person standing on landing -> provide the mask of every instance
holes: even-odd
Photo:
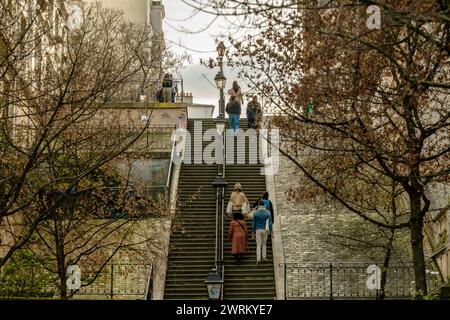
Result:
[[[233,220],[230,222],[228,239],[232,242],[232,254],[235,258],[238,266],[243,259],[247,249],[248,241],[247,243],[248,235],[248,231],[246,223],[243,216],[241,212],[235,212],[233,215]]]
[[[163,79],[162,88],[162,102],[173,102],[172,99],[173,84],[173,80],[170,74],[165,74]]]
[[[237,100],[235,94],[231,95],[230,99],[226,106],[226,111],[229,115],[230,127],[233,131],[235,134],[238,129],[239,131],[239,120],[241,113],[241,105]]]
[[[272,233],[272,220],[270,212],[265,208],[263,200],[258,200],[258,209],[255,213],[252,220],[252,238],[254,241],[256,237],[257,251],[257,266],[261,261],[261,256],[263,262],[267,261],[267,240],[270,233]],[[269,223],[269,232],[266,231],[266,223],[267,219]]]
[[[247,106],[246,112],[248,124],[248,128],[258,128],[259,124],[256,120],[261,118],[262,110],[261,106],[257,99],[257,95],[253,96],[252,101],[249,102]]]
[[[233,83],[232,87],[234,92],[236,96],[237,101],[242,105],[244,103],[243,96],[241,88],[238,84],[236,80]]]

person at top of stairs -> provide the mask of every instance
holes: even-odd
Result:
[[[234,95],[236,96],[236,100],[242,105],[244,104],[243,96],[241,88],[236,80],[232,82],[232,88],[228,90],[228,94],[230,95]]]
[[[261,104],[259,103],[256,95],[255,94],[252,98],[252,99],[253,100],[248,103],[246,112],[247,116],[248,128],[255,128],[259,127],[261,118],[262,111]],[[258,120],[258,122],[255,121]]]
[[[242,187],[240,183],[235,183],[233,191],[230,196],[230,200],[227,209],[227,214],[239,212],[240,213],[246,213],[247,209],[248,208],[243,208],[243,207],[248,205],[248,200],[245,194],[242,190]]]
[[[233,133],[236,133],[239,129],[239,120],[241,113],[241,105],[234,94],[232,94],[229,101],[226,106],[226,111],[229,115],[230,127],[233,131]]]
[[[258,209],[255,213],[252,220],[252,238],[254,241],[256,236],[257,248],[257,260],[256,264],[259,264],[261,261],[261,252],[262,254],[262,260],[265,262],[267,259],[267,240],[269,235],[272,231],[272,220],[269,211],[265,208],[263,200],[258,200]],[[266,224],[268,219],[268,225]]]
[[[248,246],[248,232],[247,225],[241,212],[235,212],[233,215],[233,219],[230,223],[229,228],[228,240],[232,241],[232,249],[231,253],[235,258],[237,264],[240,265],[241,260],[243,260],[245,254]]]

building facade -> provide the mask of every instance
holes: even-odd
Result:
[[[22,93],[15,96],[7,93],[1,96],[2,117],[8,119],[7,124],[10,130],[16,130],[28,126],[30,120],[27,108],[21,108],[18,102],[25,95],[41,88],[46,72],[50,69],[57,69],[63,61],[65,54],[64,43],[67,39],[68,31],[66,24],[68,13],[65,1],[57,0],[40,1],[36,0],[27,1],[23,0],[15,1],[9,0],[2,8],[2,23],[0,29],[0,69],[3,76],[0,80],[0,87],[3,92],[11,92]]]
[[[139,78],[130,80],[130,87],[135,91],[140,91],[135,96],[136,100],[154,101],[160,80],[162,79],[164,72],[162,64],[164,58],[165,46],[162,24],[165,14],[164,6],[161,1],[143,0],[132,0],[128,1],[116,0],[100,0],[101,6],[107,9],[118,10],[122,12],[125,22],[134,24],[144,28],[151,40],[148,49],[148,59],[151,69]],[[82,0],[87,4],[97,3],[97,0]],[[134,88],[137,86],[141,88]]]

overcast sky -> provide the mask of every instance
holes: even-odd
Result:
[[[213,104],[217,107],[219,96],[219,92],[214,83],[214,77],[218,70],[218,68],[211,70],[199,63],[200,58],[206,59],[217,56],[215,39],[219,37],[227,37],[229,33],[228,23],[223,19],[219,18],[209,25],[215,17],[211,15],[200,13],[195,14],[194,9],[185,4],[180,0],[163,0],[165,8],[164,31],[167,44],[174,51],[178,53],[188,52],[192,57],[192,64],[187,65],[182,74],[184,81],[184,91],[193,93],[195,103]],[[227,88],[230,88],[233,81],[237,79],[237,74],[226,68],[225,73],[227,80]]]

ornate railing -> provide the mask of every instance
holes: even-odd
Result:
[[[287,263],[280,265],[284,268],[285,288],[285,299],[377,299],[380,293],[376,286],[370,286],[374,283],[370,277],[374,274],[369,267],[376,265],[373,263]],[[387,279],[385,287],[385,299],[404,299],[411,298],[415,290],[413,269],[411,264],[391,265],[387,271]],[[429,291],[438,286],[441,281],[438,272],[427,267],[427,280]]]
[[[97,268],[86,266],[80,266],[80,282],[81,286],[77,289],[73,289],[68,285],[67,290],[67,294],[75,299],[89,296],[96,299],[112,299],[116,297],[132,296],[136,299],[151,299],[152,289],[153,265],[150,263],[113,263],[106,265],[100,272]],[[27,299],[31,298],[40,299],[58,299],[60,294],[58,287],[58,279],[56,274],[49,271],[41,265],[37,264],[25,265],[15,266],[16,269],[14,274],[6,274],[4,269],[0,275],[0,299]],[[71,282],[73,275],[68,275],[68,282]]]

